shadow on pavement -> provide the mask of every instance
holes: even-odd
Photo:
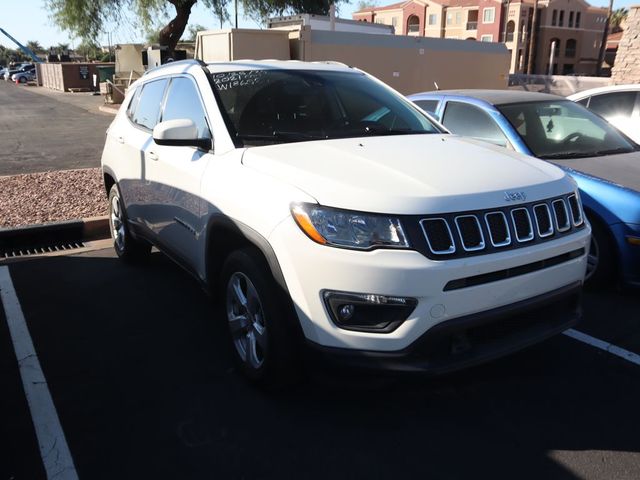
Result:
[[[455,375],[435,379],[364,376],[354,372],[318,371],[296,389],[273,396],[249,387],[234,371],[221,317],[192,278],[157,253],[145,267],[127,266],[103,251],[85,255],[51,258],[14,264],[10,271],[81,478],[385,478],[392,477],[455,478],[639,478],[640,466],[637,413],[640,396],[640,369],[562,336],[511,357]]]

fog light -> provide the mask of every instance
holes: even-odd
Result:
[[[323,291],[322,295],[332,320],[338,327],[348,330],[368,332],[388,333],[394,330],[409,317],[418,303],[416,299],[372,294],[366,294],[330,291]]]
[[[355,308],[353,304],[347,304],[342,306],[339,309],[339,316],[342,321],[346,321],[348,320],[353,316]]]

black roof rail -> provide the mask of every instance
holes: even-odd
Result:
[[[158,69],[162,69],[170,66],[181,65],[198,65],[202,67],[206,67],[207,65],[205,62],[199,59],[187,59],[185,60],[172,61],[147,70],[143,75],[143,76],[153,71],[157,71]]]

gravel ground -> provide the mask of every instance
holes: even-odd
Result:
[[[0,177],[0,228],[76,219],[107,215],[107,203],[100,168],[95,168],[57,171]]]

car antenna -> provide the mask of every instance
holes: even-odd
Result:
[[[433,83],[435,87],[436,91],[439,91],[440,89],[436,81],[433,82]]]

